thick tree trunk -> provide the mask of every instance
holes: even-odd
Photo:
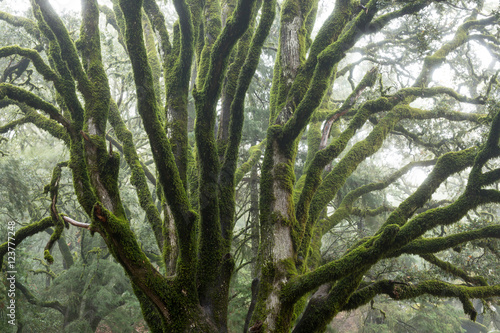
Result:
[[[269,141],[266,151],[260,187],[261,191],[260,203],[261,219],[261,244],[259,258],[259,264],[260,270],[258,274],[260,282],[257,302],[250,326],[261,322],[265,332],[278,332],[290,330],[294,305],[282,304],[280,298],[281,289],[295,273],[295,240],[292,232],[295,221],[293,202],[293,191],[294,179],[293,162],[295,154],[293,149],[283,150],[277,139],[268,137]]]

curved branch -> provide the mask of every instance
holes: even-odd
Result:
[[[162,56],[165,62],[170,54],[172,47],[169,40],[169,36],[168,32],[166,28],[165,19],[156,1],[152,0],[144,0],[144,9],[149,17],[152,24],[154,30],[158,32],[161,41],[160,45],[162,50]]]
[[[463,270],[445,261],[441,260],[432,254],[424,254],[419,256],[424,259],[430,263],[438,267],[444,271],[458,277],[471,284],[483,286],[487,286],[488,285],[484,277],[480,276],[473,276],[475,277],[470,276]]]
[[[66,55],[63,61],[67,63],[67,67],[74,77],[78,82],[79,89],[80,89],[85,97],[91,96],[92,94],[93,85],[87,76],[80,61],[76,48],[64,24],[47,0],[34,0],[38,7],[43,17],[44,24],[45,24],[49,27],[58,43],[62,54]]]
[[[6,22],[15,27],[20,27],[24,28],[27,33],[33,36],[36,40],[40,40],[41,35],[40,31],[37,26],[36,22],[32,20],[23,17],[12,15],[6,12],[0,11],[0,19]]]
[[[14,128],[19,125],[26,123],[31,123],[39,128],[44,130],[51,134],[55,138],[59,139],[63,141],[69,146],[70,144],[70,138],[66,129],[62,126],[56,121],[48,118],[40,114],[33,108],[26,105],[25,103],[16,101],[6,98],[2,100],[0,98],[0,109],[9,105],[17,105],[21,111],[26,115],[19,119],[13,121],[5,125],[0,127],[0,133],[4,133]]]
[[[425,57],[423,67],[420,74],[412,87],[425,87],[428,83],[428,81],[433,70],[441,65],[449,54],[454,50],[468,41],[469,37],[468,31],[474,27],[490,25],[495,23],[497,19],[493,16],[482,20],[477,20],[477,11],[474,11],[470,17],[466,19],[464,23],[458,27],[452,40],[442,45],[443,46],[431,55]]]
[[[242,180],[245,174],[249,172],[254,165],[259,161],[262,155],[263,149],[267,143],[265,139],[258,144],[249,148],[250,158],[238,168],[235,173],[235,179],[234,183],[236,187]]]
[[[1,126],[0,127],[0,134],[2,134],[14,129],[16,127],[30,122],[30,117],[26,115],[26,116],[23,117],[10,122],[8,124]]]
[[[368,87],[372,87],[377,79],[378,73],[378,69],[374,67],[369,71],[368,71],[360,82],[347,98],[339,109],[335,111],[333,115],[328,119],[324,125],[320,144],[319,149],[323,149],[326,147],[327,141],[330,136],[331,127],[335,121],[336,121],[346,114],[354,105],[360,94]]]
[[[118,35],[118,42],[121,44],[125,51],[126,51],[126,47],[123,34],[122,29],[121,29],[114,11],[110,8],[104,5],[99,5],[99,9],[106,17],[106,24],[110,24],[116,31]]]
[[[62,218],[64,221],[74,226],[81,228],[87,229],[89,230],[91,226],[91,224],[87,223],[79,222],[67,216],[64,216],[63,214]]]
[[[490,297],[496,297],[500,296],[500,285],[490,286],[478,286],[476,287],[460,286],[436,280],[432,280],[413,285],[393,284],[390,286],[386,285],[384,289],[379,292],[387,295],[396,300],[401,300],[413,298],[426,294],[439,297],[457,297],[462,303],[464,308],[464,312],[470,316],[471,320],[475,320],[477,314],[469,299],[477,298],[484,299]]]
[[[421,161],[411,162],[388,177],[384,181],[368,184],[355,189],[351,191],[345,196],[340,204],[333,214],[324,222],[320,226],[318,232],[321,232],[321,236],[323,235],[349,215],[354,213],[355,208],[351,207],[357,199],[366,194],[374,191],[378,191],[386,188],[402,176],[415,167],[430,166],[435,164],[437,160],[428,160],[426,161]]]
[[[417,1],[413,1],[399,9],[389,13],[380,16],[375,19],[367,26],[367,30],[373,33],[380,31],[384,26],[392,20],[410,14],[415,13],[428,6],[435,1],[423,0],[419,0]]]
[[[389,109],[393,106],[383,97],[373,101],[365,102],[359,109],[354,117],[349,124],[348,128],[344,131],[324,149],[320,150],[315,156],[308,169],[306,175],[305,183],[296,207],[296,214],[298,225],[305,231],[301,231],[305,236],[301,243],[300,250],[303,254],[306,253],[309,246],[312,228],[323,207],[316,209],[313,205],[326,205],[344,183],[341,181],[328,181],[333,177],[344,179],[354,170],[357,164],[351,166],[352,169],[346,172],[338,172],[337,170],[345,170],[345,165],[354,161],[345,162],[345,159],[333,170],[322,181],[321,177],[325,167],[332,160],[338,156],[345,148],[350,140],[363,125],[372,114]],[[356,147],[351,148],[350,154],[356,155]],[[320,204],[316,196],[324,199]],[[357,144],[357,146],[362,148],[363,144]],[[316,194],[323,191],[321,195]],[[364,161],[364,156],[360,156]]]
[[[23,227],[16,231],[14,238],[14,243],[16,247],[25,239],[37,233],[41,232],[54,225],[51,216],[44,218],[37,222],[28,225]],[[0,245],[0,262],[2,262],[4,256],[8,251],[9,244],[6,242]]]
[[[400,89],[397,93],[398,97],[403,99],[408,96],[421,97],[432,97],[438,95],[447,95],[451,97],[460,102],[472,104],[485,104],[486,100],[483,96],[479,96],[474,98],[470,98],[466,96],[460,94],[453,89],[445,87],[441,87],[437,86],[438,87],[425,88],[427,87],[412,87]]]
[[[364,271],[368,267],[376,263],[381,257],[384,251],[387,251],[390,245],[394,243],[394,238],[400,228],[394,224],[386,227],[382,233],[364,240],[362,244],[346,254],[341,258],[326,264],[313,271],[292,279],[283,287],[281,296],[283,302],[295,302],[302,296],[322,285],[328,282],[333,282],[350,274],[354,275]]]
[[[411,285],[406,283],[389,280],[381,280],[359,290],[352,294],[348,302],[342,309],[347,311],[357,308],[362,305],[366,304],[377,295],[385,294],[396,300],[400,300],[409,299],[426,294],[439,297],[454,297],[459,298],[463,305],[465,313],[469,315],[473,321],[477,314],[469,299],[478,298],[484,299],[484,298],[500,296],[500,285],[492,286],[480,286],[476,287],[462,286],[455,285],[437,280],[425,281],[415,285]]]
[[[13,46],[8,46],[0,48],[0,58],[7,57],[16,54],[26,58],[30,59],[37,70],[47,81],[57,82],[58,78],[57,74],[48,66],[37,51],[38,50],[22,48],[19,46],[15,45]]]
[[[23,103],[36,109],[42,110],[48,114],[50,118],[55,120],[62,125],[69,131],[71,131],[71,126],[68,120],[62,116],[57,108],[53,105],[45,101],[39,97],[34,94],[16,86],[10,84],[4,83],[0,83],[0,99],[7,97],[18,102]]]
[[[388,255],[388,257],[396,257],[403,253],[410,254],[422,255],[440,252],[457,246],[464,243],[473,241],[475,240],[491,238],[500,238],[500,225],[492,225],[494,226],[489,226],[479,229],[455,234],[444,237],[428,238],[423,238],[417,239],[411,242],[397,251]]]
[[[59,187],[60,178],[61,178],[62,167],[67,167],[69,162],[61,162],[63,163],[58,163],[56,167],[54,167],[51,181],[50,185],[47,185],[44,190],[44,194],[50,191],[51,203],[50,213],[55,229],[46,245],[44,249],[44,257],[50,265],[54,260],[50,252],[52,248],[54,243],[60,239],[62,232],[64,228],[64,224],[62,219],[57,210],[57,203]]]

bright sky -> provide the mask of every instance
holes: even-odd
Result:
[[[50,2],[54,7],[58,11],[66,10],[75,11],[80,11],[80,1],[72,0],[50,0]],[[330,4],[334,1],[330,0],[320,0],[320,4],[319,9],[323,12],[320,12],[318,16],[318,20],[324,20],[331,13]],[[11,5],[15,3],[21,11],[22,11],[29,7],[29,0],[4,0],[0,2],[0,8],[2,7],[1,4],[4,3],[7,5]],[[489,13],[491,10],[498,9],[499,5],[498,0],[485,0],[484,11],[485,13]],[[99,3],[106,2],[108,1],[99,1]]]
[[[58,10],[66,9],[74,11],[80,11],[80,1],[70,0],[50,0],[51,4]],[[484,9],[488,12],[493,9],[497,9],[499,5],[498,0],[486,0]],[[29,5],[29,0],[4,0],[0,2],[11,3],[16,3],[24,7]],[[331,3],[331,0],[326,1],[322,0],[321,2],[325,3]],[[324,5],[319,8],[327,8],[329,5]]]

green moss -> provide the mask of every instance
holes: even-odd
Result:
[[[237,185],[243,179],[244,175],[248,173],[253,166],[259,161],[262,155],[263,147],[265,143],[265,140],[255,146],[252,146],[249,150],[250,156],[248,160],[239,167],[235,174],[235,179],[234,183]]]
[[[26,238],[43,231],[52,226],[53,226],[53,221],[50,216],[42,219],[36,222],[32,223],[17,230],[14,237],[14,243],[16,246],[22,242]],[[0,262],[2,261],[3,257],[8,251],[9,243],[6,241],[0,245]]]
[[[222,26],[220,14],[220,5],[218,0],[216,1],[209,1],[205,6],[203,10],[204,22],[203,26],[204,42],[203,50],[201,52],[200,59],[198,65],[198,73],[196,83],[198,87],[203,87],[208,74],[211,61],[212,48],[214,43],[219,36],[220,35]]]
[[[156,44],[152,25],[148,17],[144,13],[143,18],[144,39],[147,51],[148,60],[152,70],[155,93],[157,100],[157,105],[162,105],[162,89],[160,83],[160,78],[162,70],[156,47]]]
[[[196,258],[195,251],[196,247],[194,234],[197,215],[190,207],[187,195],[175,163],[175,158],[172,153],[171,147],[163,126],[158,117],[159,110],[154,92],[151,70],[147,61],[147,56],[143,41],[142,27],[136,23],[141,21],[140,9],[142,1],[131,1],[121,0],[120,5],[126,21],[126,41],[134,73],[134,78],[137,89],[138,101],[138,108],[151,144],[153,156],[159,175],[159,179],[166,199],[172,211],[179,237],[179,264],[180,268],[179,273],[182,279],[194,281]]]
[[[137,195],[141,206],[146,213],[147,218],[153,230],[159,249],[163,249],[162,225],[162,221],[159,212],[154,204],[144,171],[141,165],[136,149],[132,134],[126,127],[119,113],[118,107],[114,101],[110,101],[110,113],[109,120],[117,136],[124,144],[123,146],[124,156],[131,170],[130,182],[136,189]]]
[[[50,251],[48,250],[44,250],[44,259],[50,264],[52,264],[54,261],[54,259],[50,253]]]
[[[39,40],[41,36],[41,33],[36,24],[33,20],[17,16],[15,16],[3,11],[0,11],[0,19],[7,22],[13,26],[23,28],[26,32],[32,36],[37,40]]]

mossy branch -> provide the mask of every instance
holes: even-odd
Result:
[[[304,205],[305,209],[302,212],[297,209],[297,217],[302,216],[301,222],[306,230],[304,239],[301,248],[306,249],[310,241],[311,231],[317,220],[321,212],[337,193],[343,185],[348,177],[354,172],[360,163],[373,154],[380,148],[387,135],[401,118],[401,114],[396,107],[376,125],[367,137],[367,138],[355,144],[325,178],[321,181],[321,170],[315,170],[315,178],[314,188],[311,184],[311,190],[307,192],[303,191],[301,197],[307,193],[309,196],[308,201],[308,206]],[[340,137],[333,143],[342,143],[342,151],[347,142],[338,141],[345,136],[343,132]],[[329,151],[329,147],[321,151],[316,155],[324,154]],[[370,111],[365,109],[365,114],[363,120],[367,117],[366,113]],[[351,133],[346,137],[350,138],[355,133]],[[383,109],[386,108],[385,102],[382,103]]]
[[[482,168],[489,159],[500,156],[500,150],[498,146],[500,119],[500,110],[496,111],[488,138],[484,146],[476,153],[474,148],[458,152],[451,152],[440,157],[434,169],[417,191],[400,205],[387,219],[386,224],[405,224],[397,237],[399,246],[404,246],[415,239],[436,226],[453,224],[462,218],[469,210],[484,204],[500,201],[500,191],[480,189],[485,185],[482,181]],[[473,159],[473,164],[465,191],[455,202],[446,207],[433,209],[420,214],[406,224],[405,220],[415,212],[415,208],[421,207],[423,203],[429,199],[431,194],[435,191],[441,182],[453,173],[471,165],[471,159]]]
[[[92,216],[93,219],[92,227],[101,234],[114,258],[120,263],[135,285],[153,302],[157,309],[165,318],[169,318],[169,311],[165,305],[166,298],[171,291],[169,281],[156,270],[140,247],[135,235],[127,221],[118,218],[99,204],[95,204]],[[178,272],[185,274],[185,272]]]
[[[244,109],[246,93],[257,68],[260,58],[263,45],[268,35],[274,19],[275,14],[276,0],[267,0],[263,2],[262,15],[259,24],[253,37],[246,57],[239,74],[235,93],[230,108],[229,137],[229,142],[225,150],[223,163],[221,168],[220,187],[221,194],[225,199],[221,207],[221,218],[228,217],[231,221],[221,221],[223,225],[223,236],[226,240],[230,239],[234,222],[234,197],[236,181],[235,176],[237,169],[238,154],[240,145],[244,119]],[[258,146],[252,154],[246,166],[248,172],[251,167],[249,164],[256,163],[260,155]],[[228,208],[231,206],[230,211],[222,212],[224,206]],[[238,171],[243,172],[242,166]],[[259,9],[255,8],[254,13]]]
[[[52,279],[54,279],[56,278],[56,274],[53,271],[49,270],[50,271],[42,269],[36,270],[30,269],[29,272],[31,272],[35,275],[40,274],[45,274]]]
[[[345,276],[350,274],[354,275],[363,271],[378,261],[386,250],[394,243],[395,237],[399,230],[398,225],[388,225],[381,234],[367,238],[361,245],[356,247],[341,258],[326,264],[313,271],[291,279],[283,288],[281,297],[283,302],[296,302],[299,298],[318,287],[326,283],[336,281]]]
[[[61,162],[56,165],[53,170],[52,176],[51,183],[44,188],[44,195],[48,192],[50,193],[51,203],[50,213],[55,229],[46,245],[44,249],[44,257],[50,265],[54,260],[50,252],[55,242],[59,240],[62,234],[65,225],[62,218],[59,214],[57,210],[57,201],[62,168],[68,166],[68,162]]]
[[[430,166],[435,164],[437,160],[428,160],[426,161],[418,161],[409,163],[388,177],[384,181],[368,184],[357,188],[349,192],[342,200],[340,204],[333,214],[329,216],[325,222],[318,226],[318,232],[321,232],[321,236],[323,235],[348,216],[355,213],[356,208],[353,207],[355,200],[368,193],[381,190],[386,188],[412,169],[416,167]],[[382,211],[387,211],[388,208],[382,207]]]
[[[444,225],[444,226],[453,224],[460,220],[468,211],[482,205],[489,203],[496,203],[500,202],[500,192],[492,190],[481,190],[473,194],[467,191],[466,191],[453,203],[445,207],[432,209],[420,214],[405,224],[396,238],[397,243],[401,248],[421,236],[427,231],[437,226]]]
[[[438,225],[447,225],[458,221],[469,210],[482,204],[500,201],[500,193],[492,190],[482,190],[473,196],[466,192],[455,203],[444,208],[437,208],[421,214],[398,230],[397,235],[391,239],[390,244],[394,244],[398,247],[406,245],[412,240],[420,236],[425,232]],[[461,170],[470,165],[476,156],[474,148],[465,151],[448,153],[442,156],[429,176],[414,194],[399,206],[389,217],[381,229],[382,234],[386,234],[389,227],[395,228],[397,224],[403,225],[408,217],[419,207],[425,203],[442,181],[452,174]],[[353,251],[349,252],[341,259],[325,265],[308,274],[291,281],[287,287],[291,295],[299,294],[300,284],[308,290],[313,281],[325,283],[330,279],[334,280],[337,275],[338,265],[350,256],[348,267],[355,271],[351,264],[359,260],[358,256],[367,255],[363,262],[369,264],[378,260],[384,255],[380,253],[368,255],[366,244],[370,244],[369,240],[358,243]],[[382,252],[390,252],[392,246],[386,245]],[[352,258],[353,253],[358,253],[356,257]]]
[[[305,183],[300,196],[296,209],[297,220],[302,228],[305,228],[306,236],[312,227],[312,223],[309,227],[306,224],[307,219],[311,212],[310,208],[316,192],[321,190],[326,193],[330,193],[334,196],[340,183],[333,187],[329,183],[329,186],[322,186],[322,181],[321,177],[325,167],[329,163],[341,153],[345,148],[358,129],[366,122],[370,115],[380,111],[390,109],[391,105],[386,98],[380,98],[376,100],[364,103],[358,110],[356,114],[349,124],[348,128],[344,131],[334,140],[330,143],[328,147],[317,152],[312,161],[306,173]],[[334,174],[333,170],[325,180],[328,181],[328,177],[332,178]]]
[[[414,298],[426,294],[439,297],[454,297],[459,299],[462,303],[464,308],[464,312],[470,316],[471,320],[475,320],[477,314],[469,299],[479,298],[483,299],[491,297],[496,297],[500,296],[500,285],[492,286],[478,286],[476,287],[460,286],[436,280],[432,280],[413,285],[394,284],[388,289],[386,281],[386,288],[380,292],[386,294],[396,300],[402,300]]]
[[[50,116],[50,118],[56,120],[60,124],[64,126],[68,131],[72,130],[70,123],[59,111],[54,105],[45,101],[36,95],[28,91],[13,85],[5,83],[0,83],[0,99],[4,99],[6,97],[13,100],[27,105],[36,109],[42,110]]]
[[[438,258],[432,254],[421,254],[420,257],[443,270],[445,272],[462,279],[466,282],[475,285],[483,286],[487,286],[488,284],[485,278],[481,276],[470,276],[463,270],[449,263]]]
[[[436,253],[452,248],[462,244],[476,240],[492,238],[500,238],[500,226],[496,225],[488,226],[475,230],[458,233],[443,237],[427,238],[419,238],[411,242],[395,252],[390,254],[389,257],[396,257],[403,253],[409,254],[422,255]]]
[[[61,48],[54,33],[44,20],[43,16],[38,6],[33,2],[33,13],[37,19],[40,30],[48,40],[49,47],[48,48],[47,53],[51,67],[59,74],[60,79],[55,81],[55,87],[59,94],[58,99],[62,100],[71,113],[72,121],[76,133],[82,129],[85,112],[80,102],[80,98],[77,94],[74,79],[69,69],[67,64],[62,57]],[[76,135],[73,132],[73,139],[76,139]]]
[[[411,299],[426,294],[438,297],[456,297],[461,301],[464,307],[464,312],[470,316],[473,321],[477,314],[469,299],[496,297],[500,296],[500,286],[479,286],[475,287],[465,286],[460,286],[436,280],[425,281],[415,285],[391,280],[382,280],[376,282],[353,293],[350,298],[348,303],[342,309],[346,311],[355,309],[367,303],[377,295],[385,294],[396,300],[400,300]]]
[[[333,284],[331,288],[326,295],[313,295],[304,312],[301,319],[298,322],[294,330],[296,333],[319,332],[324,331],[331,320],[341,311],[342,307],[348,300],[351,294],[357,289],[363,278],[364,274],[368,269],[366,267],[365,269],[354,274],[349,274],[340,279],[337,283]]]
[[[309,50],[309,56],[305,59],[309,41],[311,20],[315,19],[317,2],[313,1],[298,1],[290,0],[283,4],[280,26],[284,27],[280,33],[280,42],[274,71],[271,95],[271,109],[270,124],[277,120],[282,124],[286,122],[295,108],[303,98],[308,88],[316,66],[318,54],[339,37],[350,18],[354,3],[348,0],[336,1],[334,9],[319,31]],[[298,23],[302,23],[302,28],[294,27]]]
[[[178,263],[181,267],[179,275],[187,281],[195,281],[196,267],[196,240],[194,236],[197,214],[191,209],[188,197],[176,166],[170,143],[163,126],[158,115],[159,110],[156,100],[151,70],[147,60],[147,54],[144,44],[142,25],[142,1],[121,0],[120,5],[126,21],[126,41],[132,65],[138,100],[138,110],[141,117],[152,148],[153,157],[159,174],[159,180],[162,186],[165,197],[172,211],[179,238],[180,259]]]
[[[78,48],[82,55],[82,63],[86,76],[83,77],[84,73],[79,73],[83,78],[76,77],[77,81],[87,79],[91,84],[89,91],[85,89],[81,89],[85,100],[85,117],[86,127],[90,134],[100,136],[100,140],[105,141],[104,137],[106,130],[106,125],[108,118],[110,91],[107,75],[104,69],[101,53],[101,47],[99,23],[99,9],[96,0],[82,0],[82,21],[80,29],[80,36],[77,42]],[[71,40],[67,40],[68,45],[61,45],[63,54],[67,54],[64,49],[72,49],[74,45]],[[87,158],[90,165],[97,165],[99,162],[93,159],[87,148]],[[105,160],[100,156],[97,151],[97,159]],[[59,36],[59,43],[61,44],[61,39]]]
[[[317,61],[309,87],[303,98],[298,105],[292,117],[286,123],[283,129],[282,138],[283,142],[292,142],[306,126],[312,114],[321,102],[323,96],[329,86],[329,80],[334,67],[345,55],[344,50],[351,48],[354,44],[363,34],[364,27],[371,21],[377,11],[376,1],[372,0],[367,5],[367,11],[361,11],[356,18],[348,28],[342,32],[337,41],[331,44],[318,54]]]
[[[423,141],[420,136],[409,131],[401,125],[398,125],[394,127],[393,135],[399,135],[403,136],[408,140],[412,142],[421,147],[424,147],[428,149],[436,155],[440,155],[438,149],[442,146],[446,144],[448,140],[442,140],[436,143]]]
[[[211,51],[209,68],[206,77],[203,81],[203,84],[197,89],[201,89],[195,95],[195,100],[201,98],[211,109],[219,97],[223,80],[221,79],[227,65],[228,59],[232,49],[238,40],[248,28],[252,11],[255,4],[256,0],[243,1],[239,0],[233,15],[228,21],[226,25],[216,40]]]
[[[190,8],[184,0],[176,0],[174,5],[179,17],[179,19],[174,30],[174,45],[173,50],[168,57],[164,58],[164,68],[166,80],[165,86],[167,103],[167,124],[170,141],[175,158],[176,165],[181,179],[185,188],[188,188],[187,180],[188,158],[189,151],[188,142],[188,100],[192,63],[194,52],[195,31],[194,30]],[[167,43],[164,37],[161,37],[162,43]]]
[[[154,233],[156,241],[161,252],[164,242],[162,228],[163,223],[159,212],[155,205],[145,177],[149,174],[149,178],[153,185],[157,185],[154,177],[144,164],[140,161],[133,138],[132,134],[125,125],[114,100],[110,100],[109,120],[118,138],[124,145],[119,147],[124,154],[125,159],[131,170],[131,184],[135,187],[139,202],[142,208],[145,212],[149,223]]]
[[[219,1],[196,1],[192,1],[195,5],[191,7],[194,21],[198,29],[198,36],[196,56],[197,66],[197,75],[195,84],[198,88],[202,88],[206,81],[210,68],[213,49],[214,46],[221,34],[222,24],[221,10]]]
[[[404,98],[410,96],[425,98],[432,97],[439,95],[447,95],[451,97],[460,102],[472,104],[485,104],[486,98],[482,96],[471,98],[460,94],[453,89],[445,87],[438,87],[440,86],[428,88],[424,87],[413,87],[405,88],[398,90],[397,94],[400,98]]]
[[[392,211],[394,208],[387,206],[380,206],[374,209],[362,209],[355,207],[353,207],[351,214],[355,216],[362,217],[371,216],[371,217],[379,215],[383,213]]]
[[[122,29],[121,28],[114,11],[110,8],[104,5],[99,5],[99,9],[106,17],[106,24],[110,24],[116,31],[118,34],[118,41],[123,47],[126,52],[126,47]]]
[[[169,40],[169,36],[168,32],[166,28],[165,19],[160,9],[157,4],[155,0],[144,0],[144,9],[148,16],[152,24],[154,30],[159,34],[160,40],[160,45],[162,52],[161,56],[165,62],[170,54],[172,47]]]
[[[469,40],[469,30],[473,28],[493,24],[497,21],[494,16],[480,20],[477,20],[477,13],[475,10],[465,21],[465,22],[458,27],[452,40],[443,44],[440,49],[439,49],[431,55],[425,57],[424,64],[420,73],[413,86],[414,87],[423,87],[427,86],[430,75],[434,69],[440,66],[445,60],[447,55],[460,46]]]
[[[37,51],[38,50],[23,48],[14,44],[14,46],[7,46],[0,48],[0,58],[2,58],[17,54],[23,57],[30,59],[37,71],[43,76],[45,80],[54,82],[57,85],[59,77],[45,62]]]
[[[350,31],[354,25],[347,25],[347,21],[349,20],[352,8],[349,7],[355,3],[343,2],[337,2],[334,11],[321,28],[311,47],[310,54],[304,67],[298,74],[297,79],[294,83],[295,87],[290,90],[289,96],[293,96],[295,105],[298,105],[305,93],[304,87],[309,83],[317,62],[317,56],[329,45],[338,40],[345,26]],[[374,33],[380,30],[391,21],[400,17],[417,12],[430,4],[428,0],[422,0],[413,2],[396,11],[383,15],[373,20],[367,26],[358,25],[359,31],[363,31],[365,34]],[[339,72],[339,75],[343,75],[348,70],[349,64],[343,71]],[[361,11],[368,15],[368,8]],[[296,93],[302,89],[301,94]]]
[[[500,169],[494,169],[494,170],[487,172],[483,173],[481,177],[480,182],[483,185],[481,186],[486,186],[491,185],[500,179]]]
[[[263,149],[266,144],[266,140],[262,140],[258,145],[253,146],[249,149],[250,155],[247,161],[238,168],[235,173],[235,181],[234,183],[236,187],[243,179],[244,175],[248,173],[251,169],[260,159],[262,155]]]
[[[16,247],[25,239],[40,232],[41,232],[54,225],[51,216],[42,219],[37,222],[32,223],[17,230],[14,236],[14,243]],[[0,245],[0,262],[3,262],[3,257],[8,251],[9,246],[8,242],[4,242],[4,243]]]
[[[29,270],[35,274],[46,274],[52,278],[53,279],[54,279],[58,276],[51,270],[49,263],[48,265],[44,260],[44,259],[34,257],[33,260],[39,261],[42,266],[44,266],[45,269],[35,270]],[[47,231],[49,230],[51,229],[47,229]]]
[[[486,142],[477,155],[472,169],[469,175],[469,178],[467,186],[467,190],[471,191],[475,191],[483,186],[491,184],[491,182],[496,180],[499,174],[496,170],[485,174],[484,175],[482,170],[484,166],[490,159],[500,155],[500,148],[498,144],[500,137],[500,107],[496,106],[490,111],[495,112],[491,125],[491,128]]]
[[[0,12],[0,20],[4,21],[15,27],[23,27],[26,32],[32,36],[37,40],[39,40],[41,36],[40,31],[34,21],[26,18],[17,16],[1,11]]]
[[[255,13],[260,9],[256,7],[252,14],[250,26],[239,40],[236,48],[232,53],[224,81],[221,100],[221,107],[217,129],[217,143],[220,159],[223,159],[229,140],[231,112],[231,105],[234,100],[238,83],[238,79],[242,68],[250,48],[250,44],[255,28]],[[260,0],[257,5],[260,6]]]
[[[369,71],[367,72],[363,78],[356,87],[347,98],[339,109],[335,111],[333,115],[328,119],[324,125],[320,144],[319,149],[323,149],[326,147],[328,138],[330,137],[330,131],[333,124],[335,122],[347,113],[354,105],[360,94],[368,87],[372,87],[375,83],[378,76],[378,68],[374,67]]]
[[[85,97],[92,95],[92,83],[85,73],[82,65],[78,56],[78,53],[74,44],[64,24],[47,0],[34,0],[38,7],[43,17],[45,24],[49,27],[57,41],[61,50],[61,54],[65,55],[64,61],[67,63],[68,68],[78,83],[78,87]]]
[[[418,12],[424,8],[430,5],[434,1],[422,0],[416,0],[418,1],[413,1],[405,5],[401,8],[380,16],[375,19],[367,26],[367,30],[374,33],[379,31],[391,21],[398,18]]]
[[[453,174],[463,170],[472,165],[477,152],[476,148],[470,148],[462,151],[446,153],[440,157],[432,171],[414,193],[401,203],[395,211],[389,216],[384,225],[395,224],[401,225],[405,224],[407,219],[412,215],[427,202],[443,181]]]
[[[199,180],[200,230],[200,271],[197,278],[201,283],[199,290],[200,295],[206,295],[209,284],[213,282],[219,272],[218,268],[225,253],[221,253],[225,247],[222,233],[227,231],[228,227],[222,230],[220,215],[220,208],[219,201],[227,198],[219,198],[218,185],[220,175],[220,165],[214,131],[216,116],[216,107],[228,61],[232,48],[248,28],[250,19],[256,0],[245,1],[239,0],[233,15],[217,38],[211,50],[209,67],[206,76],[203,80],[203,86],[194,89],[193,94],[196,106],[196,118],[195,135],[198,152],[200,176]]]
[[[6,133],[20,125],[22,125],[30,122],[30,117],[26,115],[26,116],[20,118],[10,122],[2,126],[0,126],[0,134],[2,134]]]
[[[64,236],[62,236],[57,240],[58,247],[63,259],[63,268],[66,269],[70,268],[74,263],[74,259],[73,256]],[[50,236],[54,232],[51,228],[50,229],[46,229],[46,234],[47,232]],[[68,222],[68,221],[65,216],[61,214],[61,216],[64,222]],[[49,267],[46,263],[42,261],[42,263],[45,267]],[[68,223],[65,224],[68,226]]]
[[[155,186],[157,183],[155,176],[149,169],[145,163],[141,160],[140,161],[141,166],[143,169],[147,179],[150,183],[151,185]],[[106,138],[120,153],[125,154],[124,151],[123,145],[118,142],[115,138],[108,134],[107,133]]]

